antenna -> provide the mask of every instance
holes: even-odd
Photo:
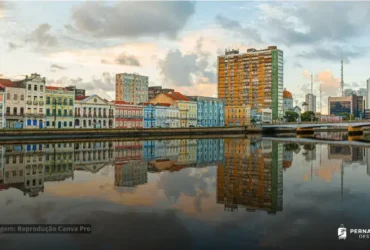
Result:
[[[341,95],[343,98],[344,94],[344,85],[343,70],[343,53],[341,56]]]

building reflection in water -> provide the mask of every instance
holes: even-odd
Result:
[[[256,139],[225,139],[225,163],[218,166],[217,173],[217,202],[224,205],[224,209],[228,211],[232,211],[236,210],[240,207],[246,208],[247,211],[264,210],[270,213],[275,213],[282,210],[283,202],[283,144],[273,141],[263,141]]]

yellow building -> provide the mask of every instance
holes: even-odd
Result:
[[[225,125],[228,126],[241,126],[250,125],[251,117],[251,110],[249,106],[241,105],[243,106],[225,106]]]
[[[283,52],[275,46],[271,46],[266,49],[260,50],[252,49],[248,49],[246,53],[241,53],[237,50],[226,51],[224,55],[218,57],[218,98],[225,99],[225,106],[234,106],[249,105],[252,110],[264,109],[272,109],[272,114],[274,121],[283,117]]]
[[[197,123],[197,102],[193,101],[187,97],[178,92],[169,92],[167,93],[162,93],[153,98],[154,99],[149,100],[149,103],[154,104],[163,103],[167,103],[178,108],[180,112],[180,123],[181,127],[186,127],[193,126],[195,127]]]

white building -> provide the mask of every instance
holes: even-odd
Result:
[[[352,89],[345,89],[344,92],[344,96],[351,96],[357,93]]]
[[[114,124],[114,104],[103,99],[97,95],[93,95],[91,96],[76,96],[74,105],[75,109],[75,116],[74,114],[75,122],[75,128],[112,128]]]
[[[316,96],[312,94],[306,94],[305,101],[307,103],[308,107],[307,106],[308,110],[306,111],[311,111],[315,113],[316,113]]]
[[[166,127],[174,128],[179,127],[180,127],[180,121],[179,119],[180,113],[179,109],[174,106],[170,106],[166,108]]]
[[[270,109],[261,109],[261,122],[264,123],[272,123],[272,110]]]
[[[26,91],[26,106],[25,108],[26,112],[24,120],[24,128],[44,128],[45,118],[45,78],[41,78],[40,74],[31,74],[31,78],[27,76],[25,80],[21,81],[25,83]]]

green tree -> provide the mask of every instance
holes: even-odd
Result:
[[[343,118],[343,120],[354,120],[355,118],[353,114],[351,115],[350,113],[344,112],[342,112],[338,114],[338,116],[342,116]]]
[[[298,119],[299,115],[299,114],[293,111],[286,111],[285,114],[285,118],[287,122],[294,122]]]
[[[311,111],[307,111],[303,113],[302,112],[301,119],[303,121],[315,121],[318,119],[315,117],[315,113]]]

